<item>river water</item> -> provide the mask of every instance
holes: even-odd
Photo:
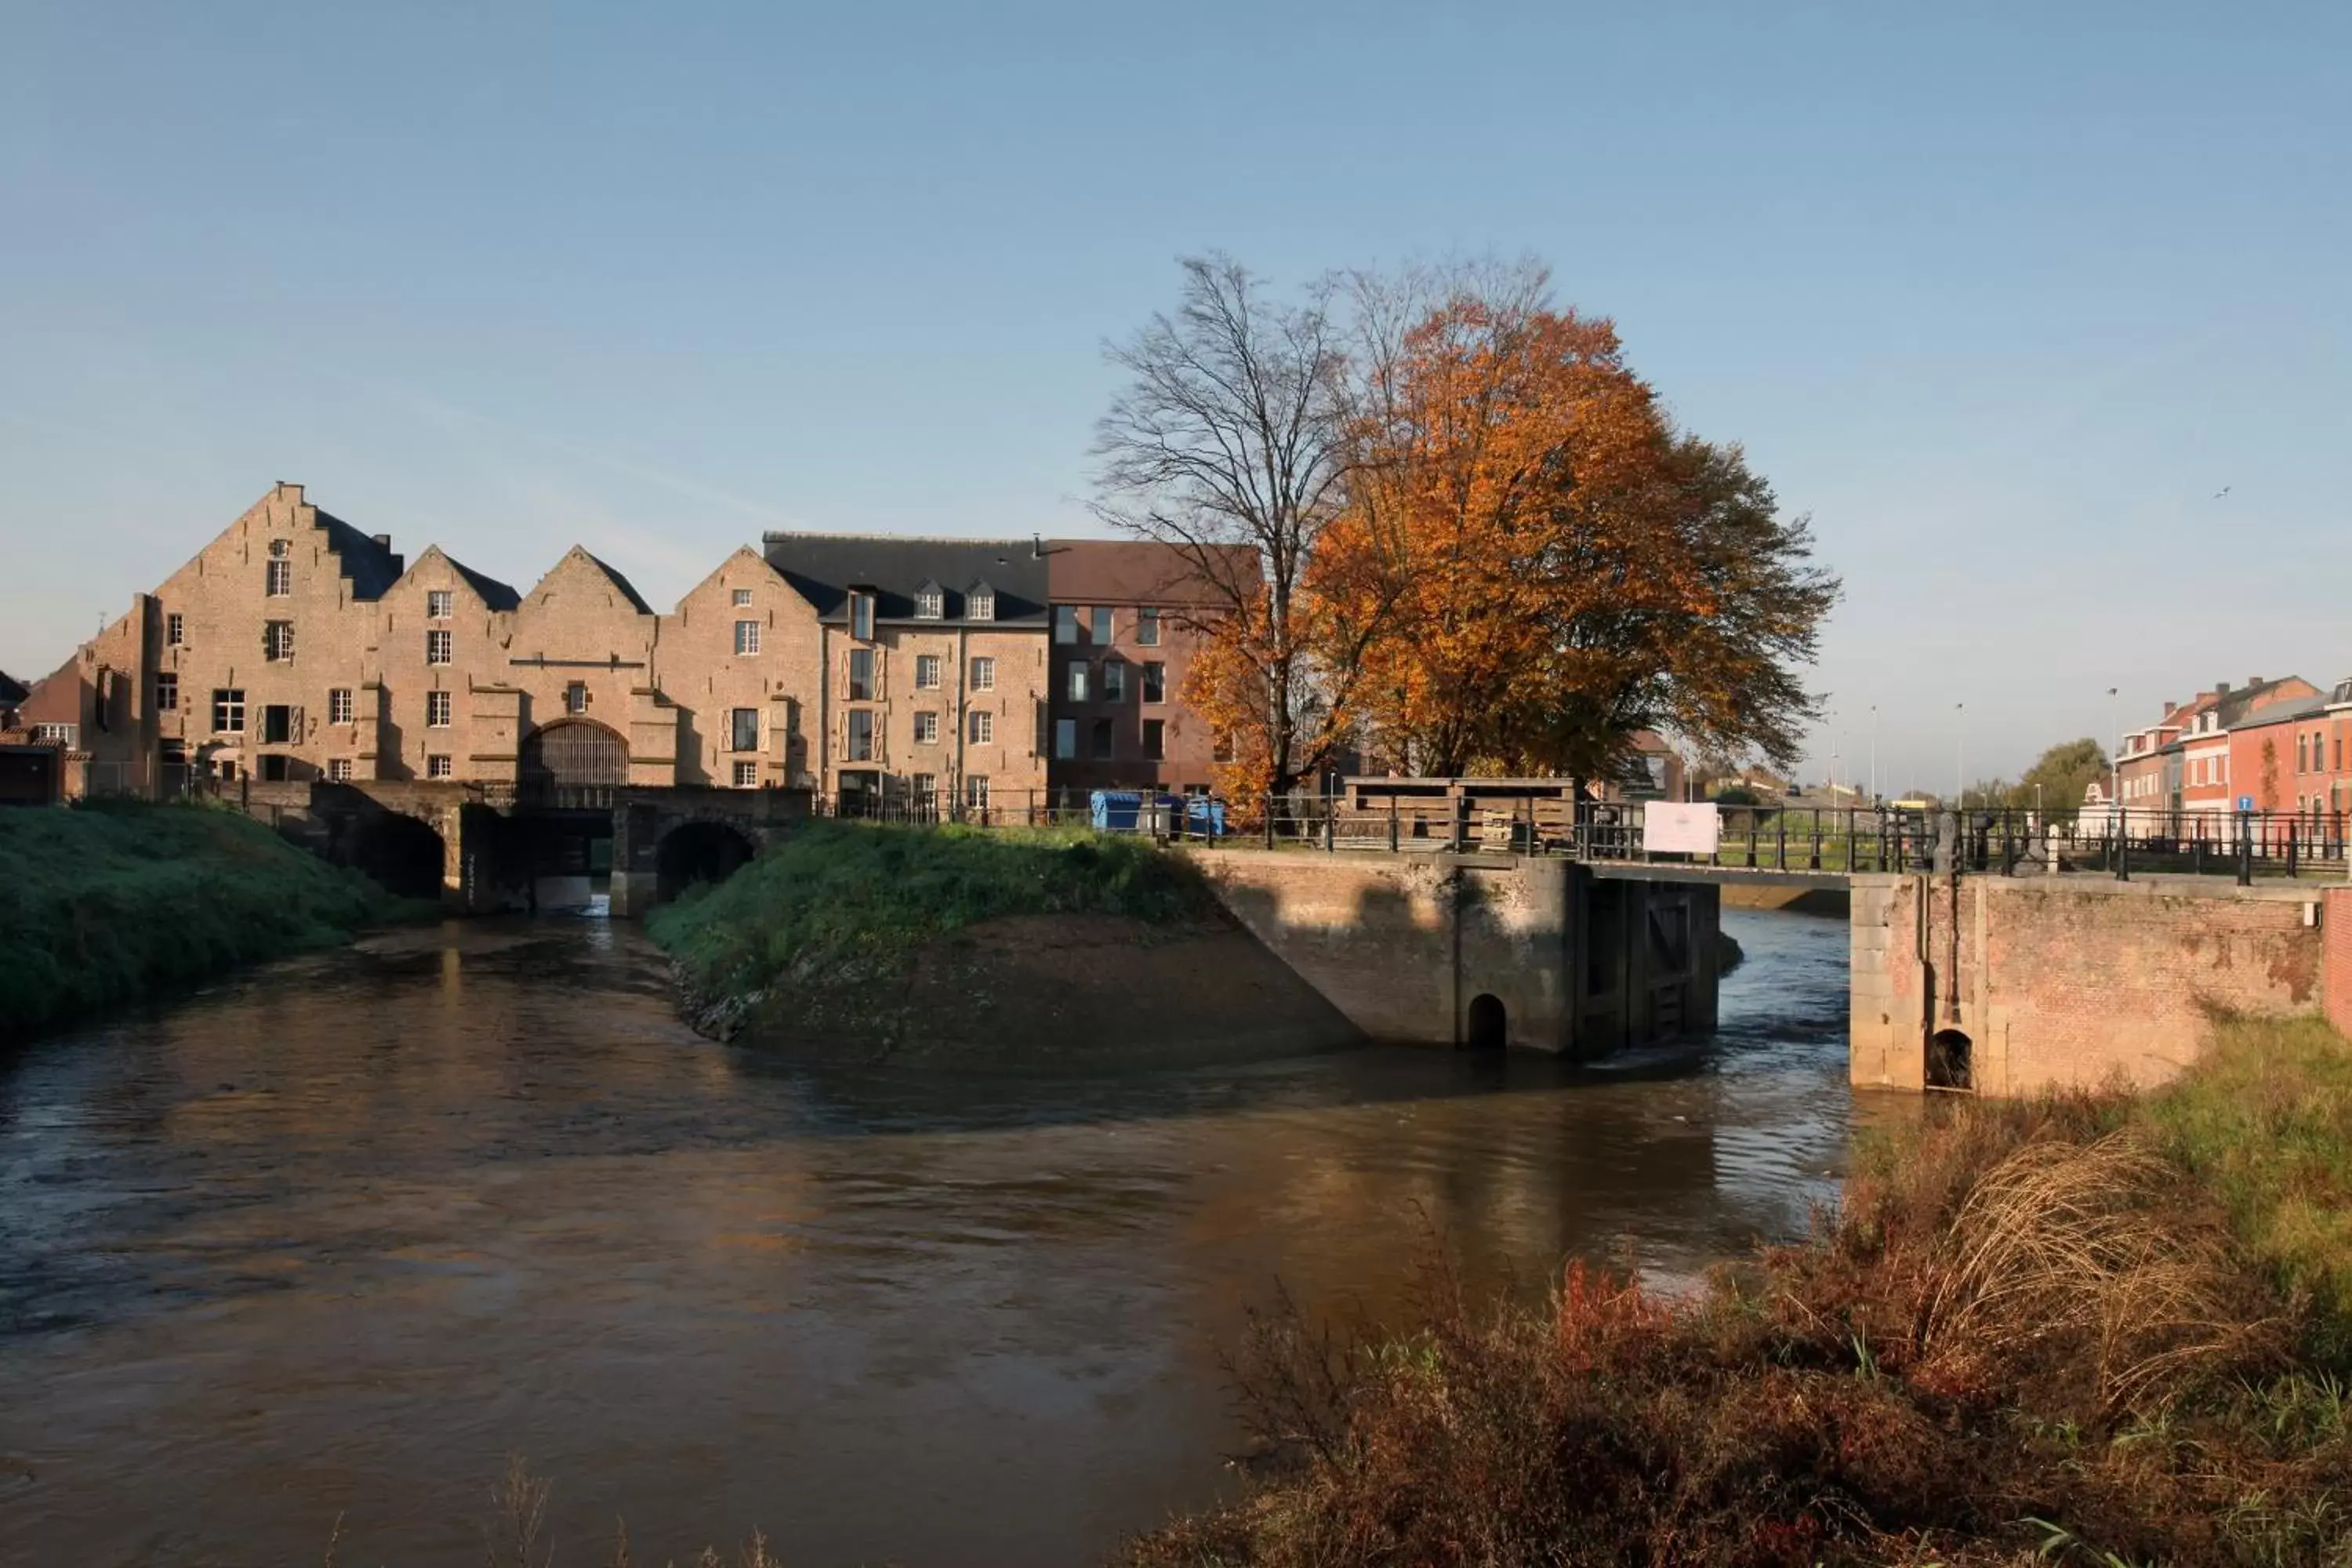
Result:
[[[1283,1288],[1312,1314],[1391,1321],[1408,1311],[1421,1267],[1441,1243],[1475,1289],[1538,1292],[1570,1254],[1622,1261],[1671,1284],[1762,1237],[1794,1235],[1835,1184],[1856,1110],[1845,1083],[1846,926],[1841,920],[1727,912],[1750,960],[1725,984],[1719,1037],[1591,1068],[1385,1048],[1248,1068],[1074,1081],[807,1073],[698,1039],[672,1016],[657,957],[632,928],[591,920],[449,923],[256,971],[170,1006],[47,1040],[0,1062],[0,1564],[317,1563],[342,1515],[342,1562],[417,1568],[480,1563],[489,1489],[513,1453],[552,1479],[557,1563],[590,1563],[624,1515],[642,1563],[766,1530],[796,1565],[1093,1563],[1122,1535],[1230,1490],[1238,1443],[1219,1354]]]

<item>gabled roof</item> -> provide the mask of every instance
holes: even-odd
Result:
[[[464,581],[482,600],[492,611],[511,611],[520,604],[520,595],[513,587],[466,565],[450,555],[437,544],[428,548],[409,571],[413,573],[429,560],[437,558]]]
[[[520,594],[512,586],[477,571],[444,553],[443,559],[483,600],[488,607],[495,611],[511,611],[520,604]]]
[[[362,600],[378,599],[402,575],[402,557],[378,540],[320,509],[313,508],[317,525],[327,532],[329,547],[340,559],[341,573],[352,580],[354,598]]]
[[[655,614],[626,577],[582,546],[575,545],[534,584],[530,592],[537,595],[567,563],[576,558],[602,575],[637,614],[650,616]]]
[[[764,557],[814,608],[822,623],[845,624],[849,590],[857,587],[873,591],[879,622],[916,622],[915,597],[926,583],[941,588],[944,599],[942,618],[923,625],[964,623],[969,589],[984,584],[995,596],[992,619],[970,625],[1035,629],[1049,623],[1046,562],[1029,540],[981,540],[771,532],[763,536]]]

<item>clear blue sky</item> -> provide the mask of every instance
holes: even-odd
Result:
[[[1816,679],[1833,697],[1842,772],[1859,773],[1874,702],[1882,783],[1948,785],[1961,702],[1969,774],[2018,768],[2046,741],[2108,729],[2106,688],[2122,686],[2127,719],[2220,677],[2351,674],[2352,455],[2352,6],[2332,5],[1700,6],[625,5],[149,5],[0,3],[0,668],[37,675],[280,479],[413,552],[430,542],[525,587],[575,540],[613,560],[662,604],[772,525],[961,532],[1083,530],[1090,426],[1113,384],[1098,347],[1172,298],[1179,254],[1221,247],[1276,279],[1464,251],[1548,258],[1562,300],[1617,318],[1636,363],[1697,432],[1743,442],[1848,582]]]

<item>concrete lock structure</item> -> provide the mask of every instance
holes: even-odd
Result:
[[[1335,856],[1238,849],[1188,849],[1227,908],[1271,951],[1328,998],[1368,1037],[1381,1041],[1520,1048],[1581,1057],[1711,1029],[1716,1026],[1719,896],[1712,883],[1612,878],[1563,858],[1485,855],[1363,853]]]

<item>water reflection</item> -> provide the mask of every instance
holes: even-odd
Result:
[[[557,1475],[561,1534],[578,1545],[625,1511],[645,1558],[764,1523],[804,1563],[1073,1563],[1223,1484],[1217,1458],[1234,1444],[1216,1354],[1279,1279],[1315,1310],[1403,1314],[1424,1237],[1442,1233],[1475,1285],[1539,1290],[1565,1254],[1629,1254],[1655,1277],[1681,1279],[1759,1235],[1788,1234],[1832,1187],[1852,1115],[1843,1077],[1845,927],[1795,916],[1728,916],[1751,961],[1727,983],[1717,1040],[1586,1068],[1391,1050],[1210,1072],[1069,1080],[797,1070],[700,1041],[673,1019],[658,960],[628,928],[581,921],[452,924],[271,968],[173,1007],[37,1047],[0,1074],[0,1563],[312,1561],[341,1510],[360,1561],[476,1563],[478,1500],[510,1449]]]

